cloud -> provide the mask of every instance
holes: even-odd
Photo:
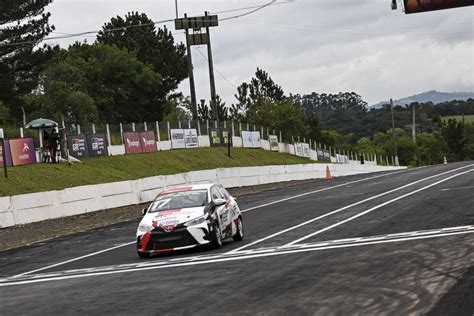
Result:
[[[474,86],[473,15],[474,11],[472,7],[409,15],[390,9],[390,0],[297,0],[292,3],[270,7],[243,18],[221,22],[220,26],[211,30],[211,35],[215,67],[233,84],[228,83],[215,72],[217,91],[228,104],[234,103],[235,85],[250,80],[258,66],[267,71],[286,93],[296,93],[352,91],[360,93],[367,102],[373,103],[390,98],[398,98],[433,89],[445,91],[472,91]],[[154,21],[175,17],[174,0],[147,1],[105,0],[100,2],[89,0],[55,1],[50,7],[52,12],[52,21],[58,32],[70,33],[99,28],[113,16],[125,14],[129,11],[146,12]],[[180,13],[188,12],[190,16],[202,14],[206,10],[213,12],[267,3],[269,1],[216,0],[212,1],[178,0]],[[206,61],[193,47],[193,57],[196,81],[197,99],[209,99],[209,75]],[[185,95],[189,95],[189,84],[187,80],[178,87]],[[238,11],[219,14],[220,18],[243,12]],[[185,38],[178,32],[175,37],[181,41]],[[206,48],[202,46],[201,51],[206,56]]]

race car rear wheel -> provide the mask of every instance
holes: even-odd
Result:
[[[221,248],[223,244],[222,239],[222,234],[221,230],[217,221],[216,221],[213,226],[212,238],[212,242],[211,243],[212,247],[216,249],[220,249]]]
[[[244,231],[242,218],[240,217],[239,217],[236,224],[237,228],[237,232],[236,233],[233,237],[234,242],[235,241],[239,241],[243,240],[244,236]]]
[[[150,258],[150,254],[148,253],[137,252],[138,256],[141,258]]]

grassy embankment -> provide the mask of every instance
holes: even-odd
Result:
[[[69,166],[63,163],[59,164],[38,164],[8,168],[8,180],[0,174],[0,196],[5,196],[52,190],[58,190],[70,187],[93,184],[138,179],[153,176],[224,167],[255,166],[312,163],[311,160],[290,155],[260,150],[250,149],[232,148],[231,153],[232,158],[227,157],[227,148],[197,148],[199,149],[165,151],[152,153],[87,159],[82,162]]]

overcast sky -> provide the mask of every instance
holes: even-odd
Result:
[[[228,105],[235,102],[236,86],[252,77],[257,67],[264,68],[287,94],[332,93],[343,91],[353,91],[359,94],[370,104],[391,98],[395,99],[434,89],[447,92],[456,91],[474,91],[474,9],[471,7],[407,15],[399,9],[393,12],[390,8],[391,0],[296,0],[285,4],[273,5],[245,17],[221,22],[219,27],[213,28],[211,32],[217,91]],[[100,29],[105,22],[118,15],[123,16],[130,11],[144,12],[154,21],[175,18],[175,0],[55,0],[47,9],[52,15],[50,21],[55,26],[58,33],[74,33]],[[204,11],[217,12],[265,4],[271,0],[177,0],[180,17],[187,12],[189,17],[203,15]],[[209,76],[206,59],[200,53],[207,55],[206,46],[192,48],[192,54],[195,71],[197,99],[209,99]],[[75,40],[94,42],[95,36],[88,36],[54,42],[65,47]],[[185,95],[189,95],[189,83],[186,79],[178,89]],[[219,13],[220,18],[241,14],[247,11]],[[173,31],[177,41],[184,41],[184,36],[179,32]],[[168,27],[174,30],[174,24],[169,23]]]

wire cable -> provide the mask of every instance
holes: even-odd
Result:
[[[236,89],[237,89],[237,86],[232,82],[224,75],[214,66],[214,70],[231,86]],[[198,49],[197,50],[202,57],[202,58],[208,62],[209,62],[208,58],[205,56],[198,46],[194,46]]]

